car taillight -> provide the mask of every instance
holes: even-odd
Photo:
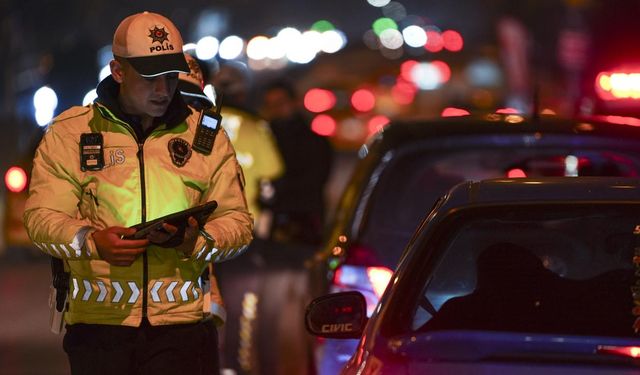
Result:
[[[24,191],[27,185],[27,175],[24,169],[18,166],[14,166],[9,168],[5,174],[5,184],[8,190],[12,192],[17,193]]]
[[[335,271],[334,278],[334,284],[341,286],[362,290],[366,290],[373,291],[378,299],[379,299],[388,284],[393,272],[389,269],[385,267],[368,267],[347,265],[343,265]]]
[[[380,298],[387,286],[392,275],[392,271],[385,267],[367,267],[367,274],[370,282],[376,295]]]
[[[335,270],[331,292],[337,292],[355,290],[361,292],[365,298],[367,306],[367,316],[371,316],[392,275],[392,271],[386,267],[378,266],[363,266],[347,264],[343,264]]]
[[[606,346],[598,346],[597,351],[598,353],[618,355],[636,358],[640,358],[640,347],[636,346]]]
[[[640,99],[640,70],[636,69],[636,71],[622,71],[602,72],[597,75],[595,83],[596,92],[601,99],[606,100],[633,99]]]
[[[451,107],[447,107],[443,109],[441,113],[441,117],[458,117],[470,115],[470,112],[464,109],[460,108]]]

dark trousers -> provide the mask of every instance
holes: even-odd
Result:
[[[151,326],[145,318],[140,327],[112,326],[107,325],[79,324],[67,326],[63,344],[64,349],[68,356],[72,375],[127,375],[188,374],[192,375],[211,374],[212,369],[218,369],[217,358],[209,351],[213,340],[217,343],[217,329],[209,322],[163,326]]]

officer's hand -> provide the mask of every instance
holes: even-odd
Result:
[[[147,237],[152,243],[158,244],[161,246],[166,243],[170,243],[174,248],[188,257],[192,254],[197,240],[199,228],[197,220],[191,216],[188,220],[188,225],[185,229],[181,239],[175,239],[173,237],[182,235],[179,232],[177,227],[167,223],[163,223],[163,229],[151,232]]]
[[[136,231],[136,229],[120,227],[110,227],[91,233],[96,246],[99,256],[110,264],[116,266],[129,266],[135,261],[138,256],[144,252],[149,243],[148,239],[130,240],[121,238],[133,235]]]

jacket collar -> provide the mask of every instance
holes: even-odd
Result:
[[[95,100],[109,110],[109,111],[116,119],[131,125],[135,131],[137,136],[143,139],[149,134],[143,134],[140,119],[139,117],[125,113],[122,109],[117,99],[119,92],[119,84],[114,80],[112,76],[108,76],[99,83],[97,89],[98,98]],[[174,128],[183,122],[191,113],[191,111],[182,99],[178,90],[176,90],[166,112],[163,116],[154,119],[154,126],[151,130],[155,129],[159,124],[165,124],[168,129]]]

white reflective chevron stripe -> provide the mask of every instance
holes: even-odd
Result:
[[[238,253],[235,255],[237,256],[243,253],[247,250],[249,246],[247,245],[245,245],[243,246],[238,249]]]
[[[207,247],[206,243],[197,254],[196,257],[196,259],[200,259],[205,251],[206,251]]]
[[[85,239],[88,231],[92,229],[90,226],[83,227],[77,232],[72,241],[68,246],[75,251],[77,257],[82,257],[82,249],[84,245]],[[89,249],[87,249],[87,256],[91,256]]]
[[[75,300],[79,291],[79,288],[78,283],[76,278],[72,278],[73,287],[72,290],[72,299],[74,299]]]
[[[111,284],[112,288],[116,290],[116,293],[113,298],[111,302],[114,303],[118,303],[122,297],[123,295],[123,290],[119,282],[115,281],[114,280]]]
[[[103,282],[101,281],[97,281],[97,285],[100,291],[96,301],[99,302],[103,302],[105,299],[107,294],[107,290]]]
[[[67,245],[63,244],[53,244],[52,246],[54,249],[57,248],[63,249],[65,253],[71,254],[70,255],[70,257],[80,257],[81,255],[81,251],[77,251]]]
[[[161,302],[158,292],[163,283],[164,282],[158,281],[156,281],[150,292],[152,297],[152,301],[155,302]]]
[[[194,284],[193,291],[194,298],[197,300],[199,298],[199,294],[197,284]]]
[[[47,244],[43,243],[42,246],[46,252],[53,255],[54,252],[60,254],[60,257],[64,257],[62,255],[56,247],[51,244]]]
[[[167,288],[166,293],[167,298],[169,302],[175,302],[175,298],[173,295],[173,289],[177,286],[178,282],[176,281],[172,281]]]
[[[45,244],[41,243],[36,243],[36,244],[39,248],[45,252],[50,254],[61,258],[62,256],[60,252],[54,247],[51,247],[51,248]]]
[[[34,242],[34,245],[44,252],[54,256],[61,257],[72,258],[76,257],[78,258],[83,256],[83,250],[84,236],[82,239],[82,245],[79,239],[75,238],[73,242],[69,244],[55,243],[44,243]],[[89,249],[86,249],[85,255],[89,257],[91,256]]]
[[[82,300],[87,302],[92,292],[92,290],[90,282],[87,280],[83,280],[83,284],[85,288],[85,292],[83,295]]]
[[[182,287],[180,289],[180,293],[181,297],[184,302],[188,301],[189,298],[188,297],[187,292],[192,283],[191,281],[186,281]]]
[[[36,247],[42,251],[45,252],[49,253],[49,252],[45,247],[44,249],[43,244],[37,242],[33,242]]]
[[[139,288],[136,286],[135,282],[129,281],[127,283],[129,287],[132,292],[132,294],[129,299],[127,303],[131,304],[135,303],[138,298],[140,294]]]
[[[75,248],[70,244],[62,244],[59,246],[66,248],[72,252],[73,254],[74,252],[76,257],[80,257],[82,256],[82,252],[80,248]]]
[[[218,252],[220,250],[214,247],[207,255],[205,259],[207,262],[211,261],[211,257]]]
[[[62,246],[62,250],[68,259],[69,257],[70,259],[71,255],[67,249],[63,247]],[[51,245],[54,249],[58,249],[57,248],[56,244],[51,244]]]

